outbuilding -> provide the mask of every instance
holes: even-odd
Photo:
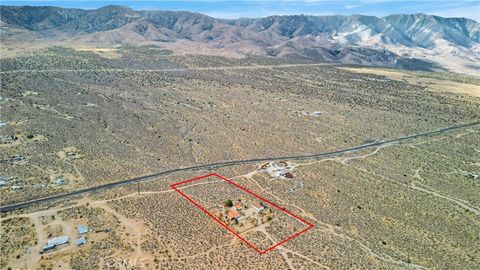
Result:
[[[47,251],[55,248],[55,245],[48,245],[47,243],[47,245],[43,247],[43,251],[46,252]]]
[[[253,208],[258,212],[262,211],[263,209],[264,211],[264,206],[263,206],[256,202],[255,201],[252,205]]]
[[[235,209],[236,210],[241,210],[242,209],[242,205],[239,203],[238,203],[233,206]]]
[[[78,226],[78,233],[81,234],[86,234],[88,231],[88,226],[86,225],[82,225]]]
[[[84,236],[83,236],[80,238],[75,240],[75,244],[78,246],[82,245],[87,243],[86,237]]]

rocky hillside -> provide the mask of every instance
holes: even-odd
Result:
[[[392,15],[381,18],[361,15],[343,16],[271,16],[267,18],[226,20],[212,18],[198,13],[163,11],[137,11],[123,6],[108,6],[94,10],[70,9],[51,7],[27,7],[1,6],[1,31],[4,44],[14,44],[19,40],[59,40],[80,43],[110,46],[119,45],[136,45],[155,44],[188,52],[189,48],[209,48],[209,52],[221,51],[242,54],[255,54],[282,57],[304,57],[343,63],[387,66],[392,67],[425,68],[446,67],[458,72],[465,68],[475,68],[476,63],[480,62],[480,23],[464,18],[445,18],[423,14],[404,14]]]

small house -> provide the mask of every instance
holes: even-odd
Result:
[[[230,220],[238,220],[240,217],[240,213],[236,210],[229,210],[227,213],[227,218]]]
[[[59,245],[67,244],[69,243],[69,239],[68,236],[63,236],[59,237],[56,237],[51,239],[47,241],[47,246],[51,246],[55,247]]]

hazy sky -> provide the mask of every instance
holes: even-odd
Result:
[[[446,17],[465,17],[480,21],[480,0],[460,0],[456,1],[428,0],[418,1],[368,0],[346,1],[312,0],[298,1],[292,0],[268,1],[228,1],[212,0],[174,1],[157,0],[153,1],[95,1],[91,0],[65,1],[54,0],[50,1],[38,1],[34,0],[28,1],[1,0],[1,5],[41,5],[82,8],[91,9],[113,4],[128,6],[135,9],[181,10],[199,12],[213,17],[222,18],[257,17],[263,17],[271,15],[301,14],[312,15],[331,15],[340,14],[344,15],[357,14],[380,16],[402,13],[424,13]]]

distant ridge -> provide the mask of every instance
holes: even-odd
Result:
[[[137,11],[127,7],[112,5],[93,10],[71,9],[53,7],[1,6],[1,42],[14,45],[18,40],[61,40],[67,43],[71,42],[101,45],[105,46],[158,44],[187,51],[190,46],[199,45],[214,51],[220,51],[238,54],[254,54],[278,57],[303,57],[338,63],[376,65],[394,67],[419,68],[426,67],[433,68],[442,66],[453,70],[461,68],[474,68],[480,61],[480,24],[476,21],[464,18],[446,18],[424,14],[396,14],[380,18],[372,16],[357,15],[345,16],[308,16],[304,15],[276,16],[254,19],[245,18],[233,20],[216,19],[199,13],[167,11]]]

